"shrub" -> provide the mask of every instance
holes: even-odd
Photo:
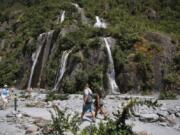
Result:
[[[172,99],[176,99],[176,94],[174,92],[170,91],[161,90],[163,91],[160,92],[159,99],[161,100]]]
[[[56,92],[53,91],[49,91],[47,94],[46,99],[46,103],[47,101],[58,100],[67,100],[68,98],[68,94],[60,94]]]
[[[72,115],[66,113],[66,109],[65,111],[60,110],[57,105],[53,107],[54,112],[50,112],[51,114],[52,122],[53,123],[49,125],[49,126],[51,130],[48,132],[44,132],[45,135],[64,135],[66,131],[70,131],[71,132],[75,135],[76,135],[78,130],[79,130],[79,123],[80,121],[78,117],[77,112],[74,116],[70,116]]]

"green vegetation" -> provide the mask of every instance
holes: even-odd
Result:
[[[49,91],[46,97],[46,103],[47,101],[60,100],[67,100],[68,98],[68,94],[59,94],[56,92]]]
[[[172,91],[163,91],[163,89],[160,93],[159,98],[161,100],[168,100],[166,99],[172,100],[176,99],[176,93],[175,93]]]
[[[70,114],[66,114],[66,111],[63,111],[58,108],[58,106],[55,106],[53,107],[55,112],[56,113],[52,112],[51,113],[51,117],[53,122],[49,126],[51,130],[43,133],[45,134],[43,135],[50,135],[48,134],[55,135],[64,135],[64,132],[70,131],[75,135],[77,135],[77,131],[79,130],[79,126],[78,128],[80,121],[77,115],[77,114],[72,117],[71,118]]]
[[[89,1],[81,0],[15,0],[11,1],[7,0],[2,2],[0,6],[1,11],[0,16],[1,31],[0,34],[0,44],[2,44],[0,48],[0,77],[1,75],[0,82],[1,87],[5,83],[18,86],[25,88],[28,80],[32,63],[31,57],[37,46],[37,38],[39,34],[53,30],[57,31],[57,38],[53,39],[54,45],[45,68],[46,75],[44,79],[46,83],[45,87],[49,89],[53,88],[54,83],[59,65],[59,61],[64,50],[73,49],[68,59],[67,70],[63,78],[62,78],[59,91],[67,93],[75,93],[82,90],[86,82],[89,82],[92,88],[96,91],[100,89],[106,90],[107,86],[107,78],[106,74],[107,66],[107,53],[104,47],[104,43],[101,38],[104,37],[113,37],[116,41],[115,45],[112,50],[116,75],[116,81],[122,93],[134,89],[139,89],[145,93],[154,89],[154,73],[153,56],[158,53],[160,56],[164,48],[156,42],[151,42],[144,37],[144,33],[149,32],[165,33],[172,37],[172,43],[175,44],[180,37],[179,21],[180,3],[178,0],[145,0],[134,1],[132,0],[123,1],[125,0],[87,0]],[[177,89],[179,79],[179,49],[177,47],[173,62],[167,72],[174,75],[172,75],[165,74],[162,81],[164,82],[165,89]],[[95,16],[102,18],[107,22],[107,29],[95,28],[93,26],[95,22]],[[87,25],[82,22],[81,15],[76,7],[72,3],[78,3],[84,10],[85,15],[88,21]],[[58,23],[57,18],[61,16],[62,11],[65,11],[65,19],[63,23]],[[2,40],[5,41],[3,46]],[[175,75],[175,71],[178,75]]]

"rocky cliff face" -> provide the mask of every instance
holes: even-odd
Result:
[[[125,11],[128,7],[128,3],[123,3],[107,1],[105,5],[98,3],[92,8],[93,2],[85,2],[81,1],[77,4],[70,0],[66,2],[58,1],[50,2],[45,0],[44,2],[37,1],[33,1],[29,3],[25,3],[21,1],[11,1],[9,5],[5,2],[0,8],[5,10],[0,15],[0,71],[1,79],[0,84],[8,83],[22,88],[40,87],[41,88],[51,89],[55,88],[62,92],[74,93],[82,90],[87,81],[95,91],[103,91],[109,93],[116,91],[123,93],[133,90],[138,91],[161,90],[166,88],[171,89],[177,89],[178,85],[176,79],[179,75],[178,62],[173,60],[178,58],[179,49],[178,36],[176,28],[178,24],[170,25],[177,38],[172,38],[164,24],[164,20],[159,20],[159,24],[156,23],[157,19],[148,20],[149,16],[145,13],[149,8],[143,5],[141,11],[136,10],[138,4],[134,3],[133,10]],[[160,19],[164,16],[159,11],[160,8],[164,11],[163,7],[155,7],[154,5],[150,5],[154,12],[158,15],[158,19]],[[167,34],[162,34],[161,30],[153,26],[155,25],[161,25],[163,29]],[[143,17],[147,18],[147,20],[140,19],[142,17],[135,14],[139,11]],[[178,9],[175,6],[172,12],[176,13]],[[149,32],[148,27],[154,29],[154,32]],[[122,10],[117,6],[122,6]],[[69,52],[67,57],[65,52]],[[175,15],[172,21],[176,19]],[[116,89],[114,84],[117,84]],[[6,8],[9,6],[9,10]],[[111,40],[106,40],[107,38]]]

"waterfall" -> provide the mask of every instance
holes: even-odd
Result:
[[[34,70],[38,60],[40,52],[41,52],[43,44],[38,44],[40,45],[39,46],[35,53],[34,52],[32,56],[33,64],[31,68],[30,79],[29,77],[28,88],[32,87],[31,86],[32,80],[33,73],[34,75]],[[43,39],[43,37],[44,33],[43,33],[41,34],[40,34],[38,38],[38,42],[41,43],[41,42]]]
[[[65,18],[65,11],[63,9],[62,13],[61,11],[57,18],[57,24],[62,23],[64,22]]]
[[[81,16],[81,20],[83,24],[89,25],[88,22],[88,20],[85,15],[84,10],[84,9],[79,6],[79,5],[75,3],[70,3],[77,8],[78,12]]]
[[[42,84],[42,80],[46,78],[42,77],[42,75],[46,74],[44,72],[44,70],[46,66],[46,64],[48,60],[52,45],[52,42],[54,30],[52,30],[46,33],[45,34],[45,39],[43,52],[42,57],[43,58],[39,61],[42,61],[41,65],[39,67],[39,74],[37,86],[40,86]]]
[[[32,59],[33,63],[31,68],[30,77],[28,83],[28,89],[34,87],[44,87],[45,83],[45,77],[46,75],[45,70],[46,66],[52,46],[53,46],[53,40],[52,42],[54,30],[51,30],[51,31],[44,33],[40,34],[37,40],[37,45],[38,47],[35,53],[32,54]]]
[[[107,26],[105,22],[101,21],[101,20],[97,15],[96,18],[96,24],[95,22],[94,27],[103,28],[107,28]]]
[[[66,65],[68,57],[71,51],[72,50],[65,50],[62,55],[60,62],[59,73],[58,73],[56,78],[55,83],[53,90],[57,90],[59,86],[59,84],[63,76],[66,69]]]
[[[80,6],[78,4],[74,3],[71,4],[73,5],[78,9],[78,13],[81,13],[82,8],[80,8]]]
[[[108,38],[104,38],[105,45],[107,50],[109,63],[107,75],[108,77],[109,85],[108,86],[111,91],[111,94],[118,94],[119,92],[118,91],[119,89],[116,83],[115,78],[115,77],[114,62],[112,56],[110,46],[108,42]]]
[[[62,23],[65,19],[65,11],[62,12],[60,23],[61,22]]]

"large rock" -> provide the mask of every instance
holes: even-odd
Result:
[[[141,120],[139,121],[148,122],[154,122],[158,121],[159,117],[157,114],[141,114],[139,119]]]
[[[30,134],[34,133],[38,131],[38,127],[34,125],[28,125],[24,128],[26,129],[26,134]]]
[[[176,118],[177,117],[180,117],[180,113],[175,113]]]
[[[166,117],[170,114],[166,111],[158,111],[157,114],[162,117]]]
[[[176,125],[177,121],[175,114],[172,114],[168,116],[167,119],[169,122],[169,126],[173,126]]]

